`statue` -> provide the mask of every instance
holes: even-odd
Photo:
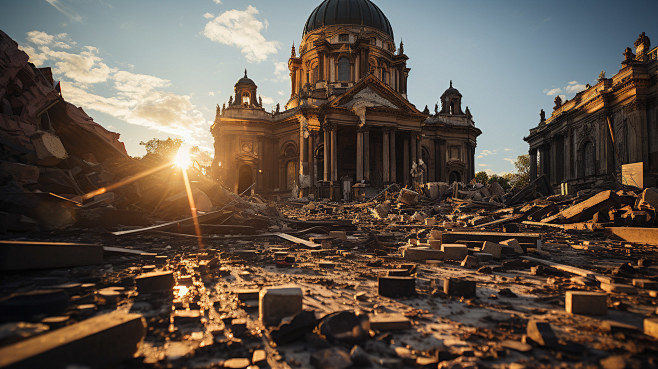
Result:
[[[296,56],[296,51],[294,42],[293,41],[291,53],[291,58],[295,58]]]
[[[434,109],[435,114],[437,115],[439,114],[438,107],[438,103],[436,103]]]
[[[630,47],[627,47],[624,52],[623,54],[625,58],[624,63],[627,63],[632,61],[635,57]]]
[[[606,73],[603,69],[598,76],[598,81],[600,82],[606,79]]]
[[[468,106],[467,105],[465,112],[466,116],[468,120],[472,120],[473,118],[473,117]]]
[[[224,103],[222,106],[222,114],[225,112],[226,108],[226,104]]]
[[[399,50],[399,55],[404,55],[404,44],[401,39]]]
[[[646,36],[645,32],[642,32],[639,36],[637,40],[635,41],[634,45],[636,48],[640,46],[644,46],[644,50],[646,51],[647,50],[650,48],[650,40],[648,36]]]
[[[216,106],[216,116],[222,115],[221,114],[221,110],[218,104]]]
[[[544,110],[542,109],[541,108],[540,115],[540,122],[545,122],[546,120],[546,115]]]
[[[229,102],[229,106],[233,105],[233,96],[230,96],[229,100],[228,104]]]
[[[418,166],[415,161],[413,162],[412,163],[412,169],[410,170],[410,174],[412,178],[412,184],[415,191],[420,192],[422,181],[423,173],[423,169]]]
[[[558,94],[555,99],[554,101],[555,105],[554,110],[555,110],[561,107],[563,103],[562,99]]]
[[[280,113],[280,105],[278,102],[276,105],[276,109],[275,113],[278,114]]]
[[[426,104],[424,111],[423,109],[423,114],[427,115],[431,114],[430,113],[428,106]]]
[[[263,97],[259,96],[259,107],[262,107],[262,98]]]

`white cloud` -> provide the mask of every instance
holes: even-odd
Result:
[[[543,91],[549,96],[557,95],[563,92],[561,88],[553,88],[555,89],[545,90]]]
[[[279,45],[278,41],[268,41],[261,32],[267,27],[267,21],[262,22],[255,17],[259,14],[258,9],[250,5],[243,11],[237,9],[229,10],[217,16],[206,24],[203,33],[208,39],[225,45],[238,47],[249,62],[254,62],[259,63],[266,60],[269,56],[277,53]]]
[[[491,169],[486,169],[485,172],[488,176],[493,176],[491,175],[498,174],[496,172]]]
[[[191,101],[190,96],[177,94],[164,90],[172,85],[170,81],[155,76],[135,73],[108,67],[98,53],[98,49],[90,46],[78,48],[78,55],[72,52],[54,51],[50,48],[48,42],[57,42],[55,36],[33,33],[39,37],[32,37],[31,44],[22,49],[30,51],[31,60],[39,60],[41,63],[51,61],[55,63],[54,73],[57,78],[61,78],[62,94],[68,101],[85,109],[90,109],[110,115],[131,124],[142,126],[181,137],[191,144],[199,144],[199,139],[207,136],[207,125],[201,112]],[[99,84],[113,91],[105,96],[96,93],[93,88]]]
[[[222,1],[220,0],[213,0],[215,4],[222,4]]]
[[[67,6],[63,5],[61,1],[59,0],[45,0],[46,2],[52,6],[61,13],[66,16],[72,20],[77,22],[81,22],[82,21],[82,17],[73,11]]]
[[[497,153],[497,150],[490,150],[486,149],[488,150],[482,150],[479,155],[478,157],[485,157],[491,155],[493,155]]]
[[[281,96],[285,96],[285,91],[281,90],[280,90],[276,92],[278,93],[277,94]]]
[[[504,151],[508,152],[513,150],[510,148],[504,148]]]
[[[204,15],[203,13],[203,17],[206,19],[210,19],[214,17],[214,15],[208,12],[207,11]]]
[[[504,158],[504,160],[508,162],[513,165],[514,165],[516,161],[514,160],[516,159],[510,158]]]
[[[267,105],[271,106],[274,105],[275,102],[273,98],[265,96],[262,96],[262,101],[263,105]]]
[[[484,155],[481,154],[476,157],[480,159],[485,157],[484,156]]]
[[[487,167],[490,165],[486,164],[478,164],[479,167]]]
[[[275,69],[274,71],[274,75],[276,78],[276,80],[285,81],[289,79],[289,73],[288,63],[286,62],[275,62],[274,65]]]
[[[70,49],[71,47],[68,42],[70,42],[67,33],[61,33],[57,35],[52,35],[36,30],[27,33],[27,39],[28,41],[37,45],[42,46],[46,45],[53,48]]]

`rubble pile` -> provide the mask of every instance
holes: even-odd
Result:
[[[429,183],[415,189],[393,186],[363,202],[342,203],[304,198],[272,203],[256,195],[244,199],[192,170],[193,210],[177,170],[150,171],[155,165],[129,158],[115,134],[106,131],[80,110],[63,100],[47,70],[34,68],[6,35],[0,33],[0,75],[2,162],[0,275],[0,368],[72,367],[173,368],[557,368],[650,368],[658,366],[658,243],[656,214],[658,189],[591,189],[568,195],[555,195],[542,176],[523,188],[507,192],[498,184]],[[147,172],[148,178],[131,180]]]

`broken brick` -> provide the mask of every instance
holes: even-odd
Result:
[[[409,297],[415,295],[415,278],[411,277],[384,277],[380,276],[378,279],[378,291],[379,295],[392,298]]]

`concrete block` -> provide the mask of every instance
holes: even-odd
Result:
[[[471,269],[476,269],[480,266],[476,257],[471,255],[467,255],[462,262],[460,266]]]
[[[37,164],[45,166],[54,166],[58,164],[63,160],[67,159],[68,155],[59,137],[51,133],[42,131],[36,133],[30,138],[35,148],[37,160]]]
[[[0,270],[7,271],[27,270],[57,268],[99,264],[103,262],[103,247],[99,245],[68,243],[35,242],[15,241],[0,241]]]
[[[142,274],[135,278],[135,283],[139,293],[171,293],[175,284],[173,272],[169,271],[163,271],[159,272],[151,272]]]
[[[527,333],[528,337],[538,344],[542,346],[551,347],[558,347],[558,341],[556,336],[549,323],[545,322],[541,322],[534,320],[530,320],[527,325]]]
[[[300,287],[286,286],[272,287],[264,288],[260,291],[259,300],[259,320],[265,325],[278,325],[282,318],[294,315],[302,311],[303,305],[303,293]]]
[[[609,293],[615,293],[636,294],[637,290],[632,286],[627,284],[609,283],[601,283],[600,288],[605,291]]]
[[[508,239],[510,240],[505,240],[500,242],[501,245],[507,246],[511,247],[514,251],[515,253],[520,254],[524,254],[524,250],[516,239]]]
[[[252,357],[251,363],[254,365],[259,366],[265,366],[267,363],[267,356],[266,351],[261,349],[256,349],[258,350],[254,350]]]
[[[493,259],[493,255],[489,253],[479,252],[477,252],[473,254],[473,255],[479,263],[484,263],[491,262]]]
[[[115,367],[123,361],[133,357],[146,333],[146,322],[140,314],[129,314],[117,312],[98,316],[80,322],[0,349],[0,368],[66,368],[73,365],[95,368]]]
[[[476,296],[476,285],[475,281],[459,279],[455,278],[448,278],[444,280],[444,293],[450,296],[468,298]]]
[[[494,259],[500,259],[502,255],[502,248],[500,244],[494,242],[486,241],[485,241],[483,246],[482,248],[482,252],[487,253],[492,255]]]
[[[436,224],[436,218],[430,217],[425,219],[425,225],[428,226],[435,226]]]
[[[428,242],[430,248],[437,250],[441,250],[441,241],[436,239],[429,239]]]
[[[370,328],[374,330],[386,331],[387,330],[402,330],[411,328],[411,321],[402,314],[377,314],[369,317],[370,324]]]
[[[567,312],[574,314],[601,315],[607,315],[607,294],[594,292],[580,291],[567,291],[566,294],[565,308]]]
[[[403,250],[403,255],[404,259],[411,261],[439,260],[443,260],[443,252],[439,250],[434,250],[429,248],[421,247],[410,247]]]
[[[450,260],[461,261],[465,258],[468,253],[467,245],[461,244],[442,244],[441,251],[443,251],[445,260]]]
[[[655,338],[656,339],[658,339],[658,318],[645,318],[643,323],[644,331],[645,334]]]
[[[411,277],[386,277],[380,276],[378,279],[378,291],[379,295],[392,298],[409,297],[415,295],[415,278]]]
[[[633,279],[632,283],[634,287],[645,289],[654,290],[658,290],[658,281],[656,281],[645,279]]]
[[[398,197],[397,201],[402,203],[406,205],[412,206],[417,204],[419,200],[419,195],[417,192],[406,189],[402,189]]]

